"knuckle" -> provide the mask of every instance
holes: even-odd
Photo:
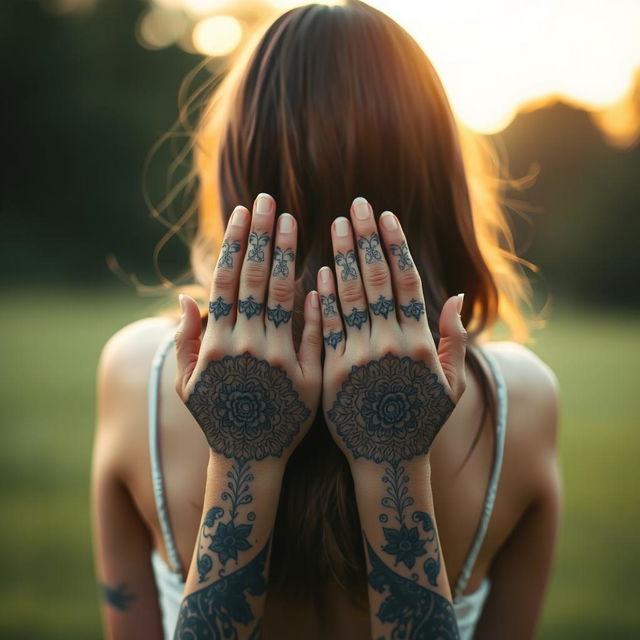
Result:
[[[397,282],[400,289],[404,291],[412,291],[418,289],[420,289],[422,285],[420,277],[416,269],[410,269],[399,273],[397,277]]]
[[[379,262],[368,267],[365,278],[367,283],[377,288],[381,288],[387,285],[389,281],[389,273],[387,267]]]
[[[290,301],[293,297],[294,293],[294,287],[292,282],[287,279],[272,279],[269,291],[271,298],[276,302],[282,303]]]
[[[363,292],[360,282],[351,281],[344,284],[340,293],[340,299],[344,307],[354,303],[359,302],[363,299]]]
[[[233,272],[225,269],[216,269],[214,276],[214,286],[216,290],[226,290],[230,288],[233,284],[235,277]]]
[[[246,284],[250,287],[260,286],[264,284],[266,277],[266,270],[263,263],[246,262],[244,267],[243,274],[243,278]]]

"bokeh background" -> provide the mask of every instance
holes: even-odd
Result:
[[[179,113],[178,96],[184,77],[211,55],[193,79],[192,89],[225,68],[227,57],[264,19],[296,2],[189,0],[2,0],[0,7],[0,56],[2,144],[0,262],[2,361],[0,388],[0,638],[99,638],[101,631],[92,560],[88,498],[88,484],[94,415],[95,369],[100,350],[110,335],[130,321],[155,313],[168,299],[155,293],[162,277],[179,279],[188,263],[186,249],[176,237],[156,253],[167,229],[149,213],[144,194],[158,204],[167,192],[167,169],[183,138],[161,145],[143,179],[143,168],[154,143],[171,128]],[[635,0],[452,1],[448,2],[372,1],[411,31],[434,61],[460,120],[493,141],[512,177],[537,176],[526,191],[512,193],[507,204],[520,254],[541,268],[534,280],[537,306],[548,326],[535,328],[531,348],[555,369],[563,391],[560,449],[564,478],[565,512],[555,571],[540,632],[544,639],[640,638],[640,552],[639,474],[640,380],[640,4]],[[179,213],[185,202],[173,203]]]

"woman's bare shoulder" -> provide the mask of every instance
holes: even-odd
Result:
[[[107,341],[102,350],[98,366],[98,385],[99,415],[120,419],[129,415],[127,422],[139,420],[140,414],[146,411],[146,389],[150,373],[151,362],[161,341],[175,331],[176,325],[174,320],[164,317],[148,317],[131,323],[119,330]]]
[[[546,442],[554,448],[557,436],[559,404],[559,383],[556,375],[549,365],[531,350],[522,344],[508,341],[488,343],[484,346],[497,360],[505,379],[507,388],[509,409],[509,426],[521,432],[524,440],[534,439],[538,443]]]

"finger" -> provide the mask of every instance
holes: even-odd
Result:
[[[459,399],[466,387],[465,368],[465,359],[467,339],[467,333],[462,323],[460,315],[464,294],[459,294],[448,299],[444,305],[439,319],[440,340],[438,348],[438,356],[445,375],[453,392],[455,402]]]
[[[322,332],[327,362],[333,358],[343,356],[346,347],[344,327],[339,311],[334,277],[331,268],[324,266],[319,270],[317,278],[317,283],[319,299],[322,309],[321,313],[322,321]]]
[[[433,340],[428,325],[425,313],[425,306],[421,280],[409,250],[404,233],[396,216],[388,210],[380,215],[380,225],[385,249],[389,262],[400,324],[403,331],[413,334],[424,339],[424,331],[428,335],[433,345]]]
[[[190,296],[180,294],[180,303],[182,315],[175,335],[176,361],[175,388],[181,398],[186,401],[185,394],[187,385],[196,366],[200,350],[202,322],[198,305]]]
[[[269,194],[261,193],[257,197],[254,203],[250,230],[240,278],[238,297],[238,312],[236,320],[236,329],[251,326],[252,331],[265,329],[263,323],[266,292],[271,262],[271,250],[274,218],[275,212],[275,202]]]
[[[311,291],[306,298],[304,308],[304,325],[298,355],[298,359],[304,378],[310,378],[316,376],[319,381],[321,376],[320,363],[321,353],[323,341],[322,332],[322,322],[320,306],[319,295],[317,291]]]
[[[297,248],[297,227],[295,218],[290,213],[283,213],[278,218],[277,227],[267,302],[265,328],[269,344],[274,344],[280,349],[293,349],[291,321],[295,290],[295,260]]]
[[[209,319],[206,332],[207,337],[219,337],[221,329],[233,327],[234,317],[234,311],[240,274],[242,250],[246,240],[250,217],[249,211],[244,206],[237,206],[231,216],[230,221],[227,227],[218,260],[213,274],[209,307]]]
[[[339,217],[334,220],[332,227],[332,238],[338,286],[338,295],[348,339],[354,341],[352,345],[356,347],[358,343],[368,341],[370,334],[368,305],[358,265],[351,226],[349,220],[345,217]]]
[[[359,262],[361,269],[364,286],[369,303],[369,311],[372,322],[372,328],[380,325],[387,326],[391,323],[397,326],[397,321],[389,268],[380,241],[378,230],[371,205],[363,197],[358,197],[353,202],[351,209],[351,219],[354,230],[358,248]]]

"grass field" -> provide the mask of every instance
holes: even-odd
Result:
[[[132,320],[150,314],[154,303],[123,291],[42,290],[4,291],[0,319],[3,340],[0,397],[2,444],[0,451],[0,637],[4,639],[99,638],[101,631],[92,563],[88,498],[88,482],[94,413],[94,380],[96,363],[102,345],[114,331]],[[565,515],[552,587],[549,594],[540,639],[616,639],[640,637],[640,553],[639,466],[640,436],[640,321],[635,317],[574,310],[552,316],[549,329],[536,333],[537,341],[532,348],[557,372],[562,390],[561,454],[565,489]]]

